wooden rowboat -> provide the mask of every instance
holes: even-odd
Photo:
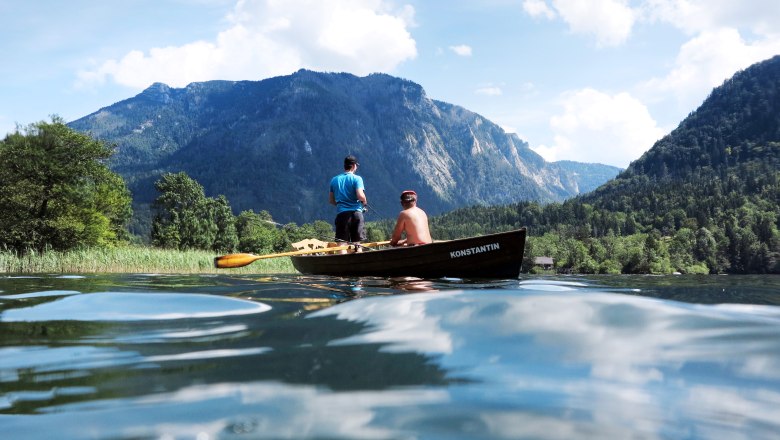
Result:
[[[309,255],[295,255],[290,257],[295,268],[303,274],[345,276],[380,276],[385,277],[408,276],[427,278],[451,277],[456,278],[517,278],[520,272],[526,236],[526,228],[512,231],[463,239],[436,242],[424,245],[383,249],[366,249],[362,252],[343,254]]]

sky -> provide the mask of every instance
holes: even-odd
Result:
[[[0,0],[0,55],[0,136],[57,114],[69,122],[136,95],[156,81],[180,88],[190,83],[211,80],[258,80],[290,74],[302,68],[327,72],[346,72],[361,76],[381,72],[419,83],[430,98],[464,107],[515,133],[548,161],[569,160],[626,167],[697,108],[711,91],[737,72],[780,53],[780,3],[776,0],[213,0]]]

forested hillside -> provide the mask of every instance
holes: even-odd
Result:
[[[780,272],[780,236],[778,230],[780,215],[780,55],[741,71],[712,92],[702,105],[619,176],[590,193],[559,204],[522,203],[500,207],[459,210],[433,219],[434,229],[440,237],[457,236],[527,225],[538,246],[528,255],[557,254],[561,268],[579,271],[698,271],[744,273]]]

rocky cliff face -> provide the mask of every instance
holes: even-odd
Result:
[[[343,157],[350,153],[358,156],[375,217],[394,217],[399,208],[397,196],[404,189],[415,189],[420,196],[420,205],[432,214],[474,204],[502,204],[524,200],[557,201],[579,194],[618,174],[619,169],[603,165],[547,162],[527,147],[527,143],[479,115],[458,106],[430,99],[419,84],[379,73],[360,78],[349,74],[320,73],[302,70],[291,75],[259,81],[210,81],[176,89],[157,83],[133,98],[117,103],[69,124],[74,128],[118,145],[111,166],[128,180],[138,206],[150,203],[156,196],[152,184],[162,172],[184,171],[204,185],[208,195],[225,194],[236,212],[247,209],[268,210],[277,221],[307,222],[319,219],[331,220],[333,209],[326,203],[329,178],[341,171]]]

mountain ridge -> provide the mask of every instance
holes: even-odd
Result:
[[[324,73],[301,70],[293,74],[256,81],[207,81],[176,89],[157,82],[142,92],[70,123],[71,127],[118,146],[110,166],[127,180],[140,212],[148,211],[148,205],[155,197],[152,183],[164,172],[184,171],[203,185],[209,195],[224,194],[237,212],[248,209],[269,211],[277,220],[301,222],[332,218],[332,209],[327,203],[327,181],[341,170],[341,160],[348,154],[358,155],[369,199],[379,217],[393,217],[398,208],[397,196],[402,189],[414,188],[420,195],[420,204],[433,215],[464,206],[512,203],[519,200],[560,201],[593,188],[597,180],[616,175],[620,169],[606,165],[547,162],[515,134],[508,134],[491,121],[460,106],[429,98],[421,85],[385,74],[373,74],[361,78],[347,73]]]

